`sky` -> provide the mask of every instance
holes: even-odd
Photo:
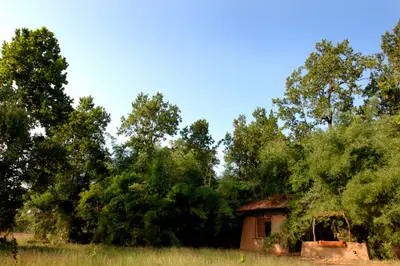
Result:
[[[24,27],[34,29],[44,26],[53,31],[69,64],[66,92],[78,102],[79,97],[93,95],[96,104],[103,106],[111,115],[112,121],[107,130],[115,136],[122,117],[131,111],[131,103],[140,92],[151,94],[162,92],[166,100],[179,106],[183,120],[181,127],[203,118],[209,122],[212,135],[217,141],[233,129],[232,122],[240,113],[250,117],[255,107],[273,108],[271,99],[284,96],[285,80],[296,68],[303,64],[309,54],[313,51],[315,43],[325,38],[336,43],[348,38],[355,51],[370,54],[380,51],[381,35],[387,30],[392,30],[400,18],[400,1],[396,0],[345,0],[328,1],[318,0],[289,1],[223,0],[145,0],[141,1],[63,0],[2,0],[0,22],[0,41],[10,41],[16,28]]]

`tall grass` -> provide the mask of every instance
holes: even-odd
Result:
[[[347,264],[317,261],[304,260],[300,257],[281,257],[269,256],[257,253],[244,253],[245,262],[240,261],[240,251],[234,250],[201,249],[179,248],[164,248],[160,249],[150,248],[135,248],[89,245],[73,245],[51,246],[37,246],[24,244],[20,246],[17,264],[11,256],[0,255],[0,265],[32,265],[58,266],[87,265],[106,266],[133,265],[137,266],[144,265],[183,266],[196,265],[203,266],[218,265],[222,266],[235,265],[255,265],[284,266],[322,265],[350,265]],[[354,265],[366,265],[366,262],[358,262]]]
[[[18,265],[55,265],[59,266],[80,265],[111,265],[115,266],[122,265],[164,265],[168,266],[207,265],[276,265],[311,265],[311,263],[297,259],[289,258],[281,258],[249,253],[244,255],[245,262],[240,262],[240,252],[229,250],[195,249],[183,248],[165,248],[161,249],[147,248],[133,248],[86,245],[67,245],[60,247],[32,246],[21,246],[18,258]],[[3,257],[0,264],[3,265],[15,265],[15,261],[10,257]]]

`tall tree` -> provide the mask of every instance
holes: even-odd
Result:
[[[388,63],[388,68],[387,70],[389,75],[388,79],[389,84],[392,83],[391,85],[395,86],[399,91],[400,77],[400,20],[394,28],[391,34],[388,30],[382,37],[382,42],[381,47],[384,54],[386,55]]]
[[[67,120],[69,114],[72,110],[72,99],[64,93],[64,87],[67,83],[66,72],[68,65],[65,58],[61,56],[59,44],[53,33],[44,27],[36,30],[30,30],[25,28],[16,30],[15,35],[10,43],[4,42],[2,49],[2,56],[0,60],[0,84],[3,88],[7,88],[9,93],[11,88],[15,102],[26,110],[34,123],[38,123],[46,129],[55,125],[61,124]]]
[[[74,240],[81,241],[84,237],[82,234],[83,223],[76,217],[75,211],[80,199],[80,193],[84,190],[88,190],[90,184],[98,182],[106,178],[109,174],[110,160],[108,151],[106,147],[106,128],[110,120],[110,116],[103,107],[95,105],[92,97],[80,98],[80,103],[71,114],[67,122],[57,127],[56,133],[51,137],[51,141],[61,146],[61,149],[55,149],[53,144],[51,151],[55,152],[59,151],[58,157],[65,156],[58,159],[55,166],[38,161],[40,171],[35,172],[42,174],[43,172],[47,173],[52,170],[46,190],[32,188],[31,199],[27,207],[39,209],[41,212],[48,213],[47,219],[55,219],[54,217],[60,217],[56,219],[65,219],[63,225],[67,228],[45,228],[45,230],[52,230],[57,232],[61,230],[67,231],[66,235]]]
[[[180,111],[177,106],[165,101],[163,96],[160,92],[150,98],[147,94],[140,93],[132,104],[132,112],[126,117],[121,117],[121,125],[118,131],[118,135],[124,135],[129,138],[126,145],[132,148],[135,152],[146,151],[153,149],[156,144],[163,140],[166,140],[167,135],[173,136],[177,132],[179,123],[181,122]]]
[[[285,97],[281,99],[274,99],[273,101],[279,108],[279,118],[285,121],[285,128],[290,129],[295,137],[298,137],[308,133],[316,126],[326,125],[330,127],[341,119],[341,115],[352,110],[354,98],[360,91],[360,82],[364,70],[363,57],[360,53],[355,53],[346,39],[334,46],[331,41],[323,40],[315,45],[316,51],[312,52],[303,65],[293,72],[291,76],[287,78]]]
[[[239,116],[238,118],[234,120],[234,130],[233,135],[228,133],[225,138],[226,150],[226,155],[225,159],[229,169],[233,170],[235,176],[242,180],[253,180],[259,178],[260,163],[260,153],[264,147],[274,140],[284,137],[278,128],[277,119],[271,111],[269,116],[264,108],[257,108],[253,113],[254,120],[248,124],[244,115]]]
[[[1,167],[0,173],[1,177],[0,186],[6,189],[4,193],[12,195],[0,197],[11,204],[2,201],[3,210],[7,209],[9,214],[15,213],[16,208],[20,207],[21,194],[38,181],[43,184],[47,183],[41,177],[45,176],[45,172],[42,166],[47,163],[54,162],[54,158],[46,162],[45,157],[49,159],[46,146],[50,144],[44,136],[33,136],[29,132],[39,126],[43,126],[48,134],[51,128],[61,124],[67,120],[72,108],[72,101],[64,92],[64,85],[67,84],[65,71],[68,65],[64,57],[60,56],[60,48],[54,34],[45,28],[36,30],[20,29],[16,30],[11,42],[3,42],[0,61],[0,99],[2,128],[0,144],[2,146]],[[7,217],[8,225],[12,216],[2,216]],[[44,164],[40,166],[37,164],[40,160]]]
[[[193,152],[196,159],[200,164],[202,169],[202,174],[204,175],[204,179],[203,184],[206,185],[206,184],[210,186],[215,178],[215,173],[213,168],[219,163],[217,156],[217,145],[214,145],[215,142],[209,132],[209,124],[205,119],[201,119],[196,121],[192,124],[182,129],[181,132],[182,139],[185,144],[185,152],[187,153],[191,151]]]
[[[365,106],[368,106],[368,104],[373,103],[373,99],[377,100],[378,108],[378,114],[384,114],[395,115],[400,109],[400,19],[392,33],[388,31],[382,36],[382,42],[381,44],[382,52],[375,57],[377,62],[372,72],[370,82],[364,91],[364,96],[367,97]]]

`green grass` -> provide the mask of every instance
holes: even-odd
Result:
[[[244,263],[239,260],[241,252],[236,250],[199,249],[183,248],[164,248],[160,249],[150,248],[136,248],[105,246],[91,245],[73,245],[51,246],[22,244],[19,248],[19,252],[17,258],[17,264],[11,256],[0,254],[0,265],[47,265],[51,266],[94,265],[98,266],[107,265],[113,266],[124,265],[161,265],[170,266],[209,265],[218,265],[222,266],[233,265],[259,265],[282,266],[287,265],[291,266],[314,265],[349,265],[348,263],[316,260],[306,260],[299,257],[279,257],[257,253],[244,253],[245,259]],[[358,262],[350,265],[370,265],[372,264],[364,262]],[[384,265],[400,265],[400,264],[389,263]],[[386,262],[379,262],[379,265]],[[376,265],[374,261],[372,265]]]

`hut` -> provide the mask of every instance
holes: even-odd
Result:
[[[245,216],[243,223],[240,245],[240,250],[255,251],[259,251],[263,249],[265,238],[273,234],[281,232],[281,224],[286,218],[288,211],[290,195],[276,195],[271,198],[250,203],[237,209],[238,212],[243,212]],[[275,247],[275,249],[279,249],[279,247]]]

